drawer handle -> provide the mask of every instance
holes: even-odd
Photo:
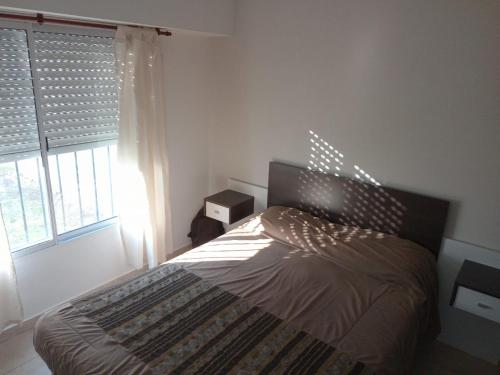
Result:
[[[479,302],[478,301],[477,306],[484,309],[491,309],[493,308],[489,305],[485,304],[481,302]]]
[[[219,210],[214,210],[214,211],[215,214],[219,214],[220,213]]]

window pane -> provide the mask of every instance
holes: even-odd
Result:
[[[48,237],[48,229],[47,225],[48,219],[46,212],[45,202],[43,198],[44,193],[41,184],[41,177],[39,167],[39,158],[31,158],[17,161],[21,186],[21,191],[24,203],[24,207],[28,231],[28,242],[38,242]]]
[[[79,192],[77,180],[75,152],[70,153],[65,153],[57,155],[56,156],[58,163],[63,201],[65,217],[64,229],[60,230],[61,225],[58,225],[58,233],[78,228],[82,225],[81,221],[79,196]]]
[[[48,158],[51,185],[53,200],[56,221],[57,231],[59,233],[64,232],[64,230],[66,223],[64,208],[64,198],[62,193],[61,182],[58,164],[58,158],[54,155],[50,155]]]
[[[94,153],[96,173],[96,184],[98,193],[99,213],[99,218],[102,220],[113,216],[113,205],[111,191],[110,168],[108,154],[108,147],[100,147],[95,149],[94,148]]]
[[[44,169],[42,163],[39,150],[40,146],[28,46],[26,30],[0,29],[0,108],[0,203],[11,250],[15,250],[52,239],[52,235]]]
[[[78,172],[81,198],[83,217],[83,225],[87,225],[98,221],[97,212],[98,208],[96,203],[97,201],[96,191],[94,181],[94,174],[92,150],[83,150],[76,153],[77,154]]]
[[[115,216],[114,210],[113,181],[112,169],[116,162],[116,146],[112,145],[57,154],[49,156],[49,164],[53,197],[58,234],[63,233],[105,220]]]
[[[117,202],[116,182],[117,160],[117,146],[116,144],[114,145],[110,145],[109,147],[110,165],[111,175],[112,187],[113,209],[113,215],[118,215],[117,208],[118,207]]]
[[[51,239],[50,218],[47,200],[47,193],[45,187],[45,176],[40,157],[33,157],[20,160],[0,163],[0,202],[10,246],[13,251]]]

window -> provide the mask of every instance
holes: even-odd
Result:
[[[116,161],[116,145],[106,146],[53,155],[49,155],[49,165],[52,194],[57,226],[57,233],[59,234],[114,217],[116,213],[113,190],[113,172]]]
[[[10,23],[0,27],[0,204],[10,245],[12,251],[43,247],[97,228],[109,222],[116,214],[114,175],[116,168],[116,146],[118,109],[112,38],[108,35],[83,29],[67,31],[69,29]]]

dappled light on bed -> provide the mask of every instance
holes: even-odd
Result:
[[[221,237],[192,250],[172,260],[171,263],[185,263],[206,262],[229,261],[244,261],[254,256],[260,251],[270,246],[272,239],[262,236],[263,227],[260,220],[260,215],[247,223],[235,229]]]
[[[290,207],[273,207],[263,214],[265,230],[272,237],[290,244],[299,248],[303,257],[307,257],[309,252],[324,255],[326,250],[335,247],[341,247],[350,243],[353,239],[360,240],[378,240],[385,237],[384,233],[379,232],[369,229],[365,229],[334,223],[324,219],[313,216],[306,212]]]
[[[244,261],[256,255],[261,250],[267,248],[272,241],[271,239],[237,240],[221,240],[223,239],[214,241],[202,246],[172,260],[171,263],[181,263],[223,261]]]

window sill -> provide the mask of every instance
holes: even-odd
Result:
[[[91,235],[99,231],[118,224],[118,220],[116,216],[111,218],[83,227],[67,232],[57,236],[57,239],[47,241],[11,252],[12,259],[18,259],[23,257],[58,245],[67,243],[79,238]]]

